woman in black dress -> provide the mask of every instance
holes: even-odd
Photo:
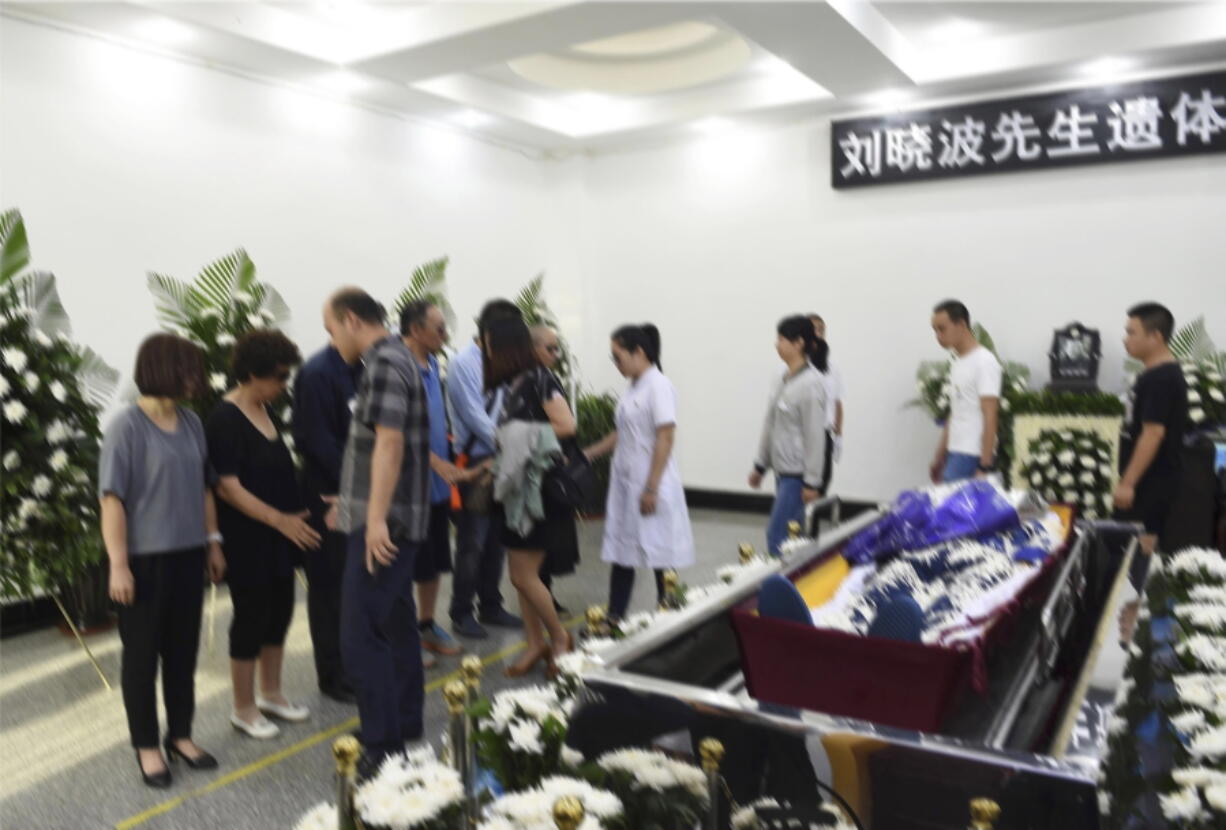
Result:
[[[553,659],[571,650],[571,639],[561,623],[550,593],[539,576],[548,549],[554,558],[554,567],[565,567],[565,560],[577,558],[578,548],[573,512],[566,510],[555,510],[546,502],[545,517],[534,523],[527,535],[521,535],[507,526],[504,505],[498,509],[502,543],[507,547],[510,578],[519,595],[527,642],[525,654],[505,671],[509,677],[522,676],[543,659],[552,665]],[[559,380],[539,363],[529,329],[520,318],[492,324],[485,334],[485,386],[488,394],[503,388],[503,402],[499,420],[500,442],[506,425],[515,421],[550,425],[560,442],[575,435],[576,425]],[[499,445],[498,459],[500,464],[509,448]]]
[[[284,393],[292,368],[302,363],[298,348],[279,331],[261,330],[246,334],[237,342],[232,359],[232,373],[238,383],[211,414],[207,430],[210,460],[218,476],[219,520],[226,543],[227,576],[233,607],[230,650],[234,703],[231,724],[253,738],[269,739],[280,731],[264,714],[286,721],[301,721],[310,717],[307,708],[290,703],[281,692],[281,673],[285,640],[294,606],[294,549],[317,549],[321,536],[309,525],[290,452],[282,438],[282,430],[268,406]],[[255,696],[255,677],[258,660],[260,695]]]

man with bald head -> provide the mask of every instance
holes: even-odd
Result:
[[[421,373],[412,353],[401,338],[386,329],[384,308],[361,289],[345,288],[333,295],[323,309],[323,320],[334,347],[347,364],[363,363],[342,463],[335,525],[348,535],[341,607],[341,647],[346,673],[355,690],[361,723],[360,734],[367,769],[377,769],[383,759],[423,736],[424,685],[420,635],[412,590],[416,558],[427,537],[430,517],[430,453],[428,404]]]

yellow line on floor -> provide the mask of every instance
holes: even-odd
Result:
[[[270,767],[309,748],[338,735],[352,730],[359,726],[359,718],[353,717],[346,721],[310,736],[290,746],[250,763],[203,786],[175,797],[115,824],[115,830],[128,830],[175,809],[189,800],[209,794]],[[520,641],[482,659],[482,665],[487,666],[522,649],[526,643]],[[425,693],[433,692],[461,675],[459,669],[432,681],[425,686]],[[581,621],[581,617],[568,623],[567,627],[572,628]],[[304,811],[311,805],[304,805]]]

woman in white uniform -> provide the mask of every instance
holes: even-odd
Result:
[[[624,617],[631,598],[636,568],[647,567],[655,571],[658,598],[663,598],[663,571],[693,565],[694,549],[692,532],[680,476],[672,453],[676,427],[676,390],[660,369],[660,335],[654,324],[623,326],[612,334],[611,356],[620,373],[630,380],[630,386],[616,408],[615,431],[584,451],[592,459],[599,458],[613,451],[601,558],[612,565],[608,616],[616,620]]]

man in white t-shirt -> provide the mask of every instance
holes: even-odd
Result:
[[[821,491],[822,495],[829,495],[833,466],[841,457],[844,416],[844,403],[845,389],[841,373],[833,361],[827,360],[827,369],[823,377],[826,393],[827,408],[826,415],[826,450]],[[823,317],[811,312],[808,316],[813,325],[815,332],[820,339],[826,340],[826,325]]]
[[[1002,384],[1002,367],[993,353],[979,344],[971,328],[969,312],[962,302],[952,300],[941,303],[933,311],[932,326],[939,344],[957,355],[950,372],[950,414],[929,471],[933,483],[948,483],[986,475],[993,471],[997,439],[999,404]]]

